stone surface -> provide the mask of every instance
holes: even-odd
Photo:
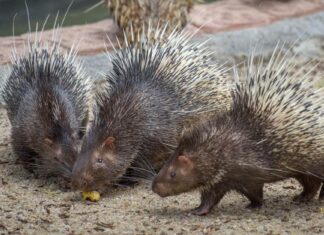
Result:
[[[270,0],[221,0],[213,3],[195,6],[191,14],[191,22],[186,28],[187,31],[194,32],[199,30],[198,35],[213,34],[223,31],[227,31],[255,27],[272,23],[276,21],[292,17],[297,17],[324,10],[324,0],[292,0],[288,1]],[[75,26],[63,28],[61,34],[62,42],[61,46],[67,49],[77,42],[80,55],[91,55],[105,51],[105,42],[108,50],[112,49],[107,40],[107,34],[116,46],[115,34],[119,31],[112,20],[104,20],[99,22],[82,26]],[[9,63],[11,50],[13,43],[12,37],[0,37],[0,64]],[[24,43],[28,40],[28,35],[23,35],[14,38],[18,53],[22,51]],[[47,31],[43,33],[43,39],[47,41],[51,41],[52,35],[52,31]],[[31,39],[35,36],[32,34]]]
[[[225,0],[221,1],[218,1],[212,4],[206,5],[197,5],[192,13],[192,24],[198,28],[201,27],[203,32],[212,33],[248,27],[253,27],[267,24],[290,17],[297,17],[324,10],[324,0],[314,0],[310,1],[304,0],[291,0],[285,1],[281,0]]]
[[[319,13],[297,18],[288,19],[276,22],[272,24],[261,27],[251,28],[240,30],[204,35],[194,40],[201,41],[208,40],[207,45],[213,50],[216,57],[230,58],[234,56],[247,56],[253,48],[256,48],[256,54],[262,54],[271,53],[278,43],[285,43],[288,47],[297,44],[314,37],[324,37],[324,12],[319,12]]]

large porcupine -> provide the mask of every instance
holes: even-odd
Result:
[[[168,33],[171,33],[173,28],[181,28],[185,27],[188,21],[188,17],[189,13],[193,6],[196,0],[105,0],[105,3],[108,7],[115,21],[121,29],[125,31],[128,36],[133,32],[137,35],[141,33],[143,29],[143,25],[146,25],[149,20],[153,28],[157,28],[159,24],[160,25],[164,25],[167,23],[169,24]]]
[[[142,42],[131,45],[115,53],[112,57],[113,70],[106,76],[107,84],[105,91],[98,95],[96,109],[93,122],[84,138],[80,154],[74,166],[72,184],[76,188],[86,191],[99,190],[107,184],[116,182],[131,166],[136,167],[144,159],[150,160],[159,158],[165,160],[175,146],[177,137],[183,125],[199,114],[211,111],[216,112],[228,108],[230,99],[230,87],[227,75],[222,68],[213,64],[210,60],[209,52],[202,45],[188,43],[189,37],[181,33],[175,32],[164,40],[164,30],[150,30],[141,36]]]
[[[88,95],[90,87],[89,81],[80,70],[78,62],[76,60],[76,51],[72,49],[64,54],[61,54],[59,43],[55,43],[51,46],[41,43],[37,36],[34,43],[27,42],[25,55],[19,56],[13,50],[12,70],[3,90],[3,95],[9,119],[12,126],[11,133],[13,150],[17,154],[19,159],[23,164],[25,168],[36,173],[60,176],[67,179],[71,178],[72,167],[77,156],[80,143],[80,137],[84,131],[88,113]],[[54,35],[58,29],[52,31]]]
[[[233,92],[233,104],[229,111],[219,114],[185,131],[180,138],[179,144],[173,156],[157,175],[152,184],[153,191],[163,197],[182,193],[195,189],[199,189],[201,193],[201,204],[193,213],[200,215],[207,214],[222,198],[228,191],[235,190],[246,196],[251,202],[250,207],[257,207],[262,205],[264,184],[286,179],[290,177],[296,178],[302,185],[305,190],[294,199],[300,201],[307,201],[314,198],[324,179],[324,130],[323,99],[313,87],[310,77],[297,71],[293,72],[294,64],[285,57],[281,58],[274,53],[272,58],[265,67],[261,61],[254,70],[251,62],[245,78],[242,83],[238,82],[236,88]],[[319,198],[324,199],[324,189],[322,188]]]

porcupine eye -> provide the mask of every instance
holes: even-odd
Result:
[[[100,157],[98,160],[97,158],[97,163],[102,163],[103,161]]]
[[[173,178],[177,175],[176,174],[175,172],[171,172],[170,175],[171,178]]]

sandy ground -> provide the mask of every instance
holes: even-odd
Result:
[[[61,188],[53,179],[37,179],[23,169],[21,165],[16,163],[16,158],[12,153],[10,145],[10,129],[5,110],[0,107],[0,234],[102,234],[242,234],[324,234],[324,201],[320,202],[315,200],[307,204],[299,204],[292,201],[293,197],[302,191],[297,181],[289,180],[275,184],[265,185],[265,204],[261,209],[251,210],[245,208],[248,203],[247,199],[235,193],[228,193],[212,213],[204,217],[195,216],[190,214],[190,210],[199,204],[199,196],[196,192],[179,196],[162,199],[152,193],[148,182],[142,182],[137,186],[130,188],[109,189],[98,203],[82,202],[80,193]],[[323,65],[319,70],[324,71]],[[315,59],[314,64],[319,63]]]

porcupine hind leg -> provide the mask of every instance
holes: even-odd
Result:
[[[322,182],[322,185],[319,197],[319,200],[324,200],[324,182]]]
[[[312,200],[315,196],[319,189],[321,185],[321,181],[311,176],[304,175],[296,177],[296,178],[300,183],[303,187],[303,189],[302,193],[296,196],[293,200],[299,202],[306,202]],[[321,195],[323,190],[322,188]]]
[[[254,208],[258,208],[262,206],[263,202],[263,184],[257,184],[254,182],[250,182],[252,183],[246,183],[242,185],[238,191],[248,198],[250,200],[250,204],[246,207],[251,209]]]
[[[192,214],[202,216],[207,214],[212,210],[215,205],[219,203],[220,199],[221,200],[228,190],[226,190],[228,189],[224,186],[223,186],[214,187],[210,189],[202,191],[201,194],[201,204],[196,208],[192,210]]]

